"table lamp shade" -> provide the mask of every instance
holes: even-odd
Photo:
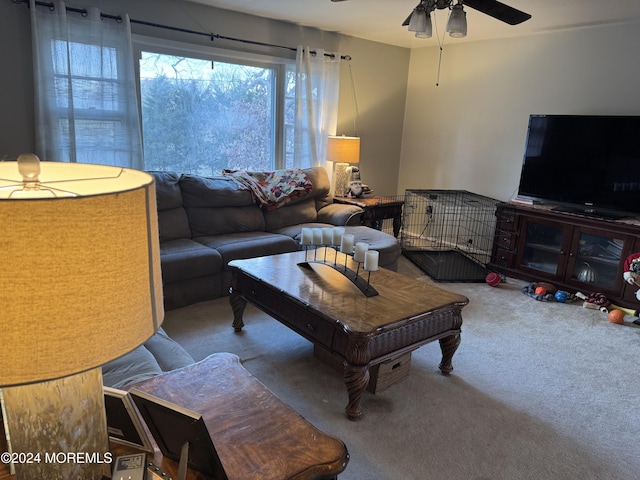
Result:
[[[163,318],[162,291],[154,178],[143,172],[115,167],[47,162],[42,162],[42,173],[35,189],[24,188],[15,162],[0,162],[0,210],[2,266],[0,270],[0,297],[3,345],[0,351],[0,386],[13,386],[54,379],[89,370],[130,351],[148,339],[158,328]]]
[[[360,155],[360,137],[334,136],[329,136],[327,146],[327,161],[346,163],[358,163]]]

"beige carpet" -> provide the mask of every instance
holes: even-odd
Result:
[[[198,360],[214,352],[227,351],[239,355],[245,367],[281,398],[319,428],[344,440],[352,458],[340,479],[529,480],[559,479],[627,480],[640,478],[640,391],[638,369],[640,361],[640,328],[610,324],[605,314],[573,304],[539,302],[519,292],[524,283],[511,279],[495,289],[480,283],[450,283],[437,285],[467,296],[471,303],[463,310],[462,343],[453,360],[455,371],[447,378],[439,373],[440,350],[436,341],[412,353],[410,378],[377,395],[366,393],[363,403],[364,418],[357,423],[347,420],[343,412],[348,398],[341,375],[313,358],[311,344],[252,306],[247,308],[243,333],[235,334],[231,326],[232,314],[226,298],[167,312],[164,328]],[[400,272],[428,281],[414,266],[402,258]]]

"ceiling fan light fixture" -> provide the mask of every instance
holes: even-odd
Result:
[[[518,25],[530,19],[531,15],[504,4],[497,0],[419,0],[419,4],[415,7],[402,23],[402,27],[409,26],[408,30],[415,33],[418,38],[428,38],[432,35],[428,34],[431,27],[426,25],[424,21],[430,23],[431,12],[438,10],[450,10],[446,31],[451,37],[462,38],[467,36],[467,26],[466,13],[462,7],[467,6],[479,12],[490,16],[509,25]],[[345,0],[332,0],[336,2]]]
[[[416,31],[415,36],[418,38],[431,38],[432,36],[432,26],[431,15],[425,12],[425,19],[424,28],[421,29]]]
[[[423,32],[426,28],[426,12],[423,6],[420,5],[414,9],[410,19],[408,27],[408,31],[415,32]]]
[[[463,3],[458,3],[452,7],[451,14],[450,14],[446,30],[452,38],[461,38],[466,37],[467,33],[467,28],[466,13],[463,9]]]

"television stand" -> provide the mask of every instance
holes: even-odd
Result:
[[[491,260],[487,269],[530,282],[547,282],[559,289],[572,293],[581,292],[587,294],[595,292],[602,293],[614,304],[633,309],[640,309],[640,305],[636,296],[637,286],[629,284],[623,279],[625,261],[630,254],[640,251],[640,218],[611,219],[578,210],[571,210],[567,213],[551,206],[536,205],[529,206],[504,203],[498,206],[496,213],[496,227]]]
[[[623,213],[610,211],[605,211],[592,208],[588,207],[577,207],[561,206],[557,206],[552,208],[551,207],[551,211],[563,213],[567,213],[587,216],[590,217],[605,219],[610,220],[619,220],[628,216],[628,215]]]

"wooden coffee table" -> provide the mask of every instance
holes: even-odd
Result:
[[[385,269],[371,273],[370,283],[380,294],[368,298],[342,275],[328,265],[313,264],[313,269],[301,267],[299,263],[314,258],[314,253],[303,251],[229,262],[232,273],[230,302],[234,315],[233,327],[239,332],[244,325],[242,316],[248,301],[324,350],[342,359],[344,364],[344,376],[349,398],[345,411],[349,419],[356,420],[362,416],[361,400],[369,381],[369,369],[373,366],[413,350],[427,343],[438,340],[442,351],[441,372],[446,375],[452,371],[452,358],[459,345],[462,321],[461,310],[469,301],[465,297]],[[349,257],[330,249],[321,248],[315,255],[317,259],[326,259],[332,263],[335,255],[338,263],[356,271],[357,264]]]

